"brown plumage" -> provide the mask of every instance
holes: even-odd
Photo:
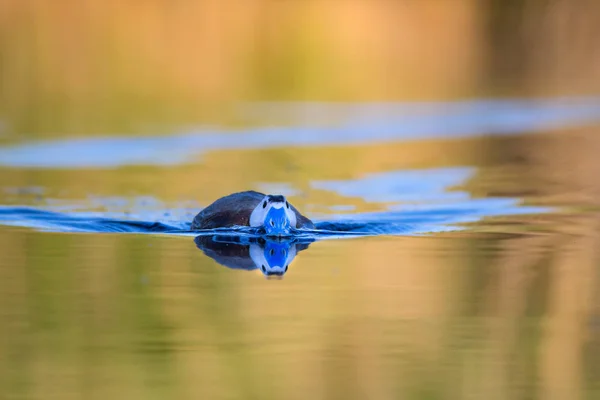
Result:
[[[217,200],[198,213],[191,224],[191,230],[221,228],[219,227],[250,226],[250,215],[263,199],[267,195],[254,191],[246,191],[232,194],[221,198]],[[297,224],[296,228],[307,228],[314,229],[314,225],[311,220],[304,216],[295,208],[290,204],[291,210],[296,214],[297,220]]]

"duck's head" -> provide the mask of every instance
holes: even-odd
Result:
[[[290,264],[297,254],[296,245],[287,241],[276,241],[266,240],[265,244],[250,244],[249,255],[255,264],[267,278],[282,278],[287,271]]]
[[[286,199],[284,195],[266,195],[263,199],[252,212],[250,218],[250,227],[263,227],[267,236],[277,236],[277,237],[289,235],[291,228],[295,228],[297,222],[296,215]]]

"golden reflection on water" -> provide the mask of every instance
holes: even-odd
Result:
[[[439,141],[388,146],[331,149],[332,158],[318,157],[325,150],[302,150],[291,160],[298,165],[293,174],[284,175],[270,167],[279,157],[264,156],[261,151],[236,152],[227,168],[222,158],[210,153],[202,165],[153,170],[151,175],[143,168],[89,172],[90,180],[73,179],[84,172],[4,172],[14,185],[43,185],[115,196],[145,175],[148,187],[157,187],[161,197],[191,196],[207,201],[251,179],[249,165],[266,181],[286,181],[302,189],[312,179],[340,179],[371,172],[437,165],[428,157],[417,158],[414,154],[440,154],[437,166],[478,166],[476,175],[462,187],[477,196],[520,196],[530,203],[566,206],[569,211],[551,215],[505,217],[473,226],[473,231],[421,237],[386,237],[314,243],[297,256],[283,280],[267,280],[258,272],[235,271],[219,266],[197,249],[191,238],[100,234],[38,233],[18,228],[0,228],[3,256],[0,265],[0,315],[2,327],[0,370],[2,392],[9,397],[48,398],[117,397],[244,398],[477,398],[490,396],[500,399],[525,398],[590,399],[599,393],[598,256],[597,179],[589,172],[600,144],[593,128],[561,133],[465,140],[452,144]],[[311,204],[336,204],[341,199],[332,193],[315,191],[292,199],[302,209]],[[345,200],[361,210],[376,207],[351,198]],[[195,175],[198,187],[193,189],[164,182],[192,182]],[[337,160],[352,159],[352,165],[338,167]],[[211,172],[192,174],[195,167]]]
[[[3,243],[29,242],[33,246],[31,260],[24,262],[10,252],[6,255],[13,269],[3,268],[3,392],[41,398],[126,396],[136,398],[175,396],[187,398],[248,398],[363,397],[392,398],[409,396],[478,397],[494,391],[499,398],[514,398],[517,394],[562,393],[558,398],[581,398],[586,391],[594,389],[594,371],[585,368],[583,347],[590,339],[588,320],[593,284],[582,277],[592,269],[586,259],[574,270],[570,261],[540,262],[536,248],[525,258],[518,245],[540,246],[540,242],[512,240],[498,248],[485,239],[440,240],[432,238],[370,239],[359,243],[345,242],[320,243],[297,259],[288,275],[279,282],[267,281],[257,274],[227,270],[211,263],[194,249],[187,240],[99,237],[23,234],[3,235]],[[56,255],[52,248],[72,248],[67,254]]]
[[[286,399],[379,398],[594,399],[600,397],[600,308],[598,264],[600,183],[597,176],[600,141],[596,127],[536,135],[413,142],[343,147],[213,151],[186,165],[58,170],[0,168],[2,187],[44,187],[42,196],[12,196],[2,192],[1,204],[46,205],[47,199],[65,199],[85,203],[89,196],[150,196],[164,201],[197,200],[202,206],[220,196],[266,183],[288,183],[301,193],[290,198],[300,210],[324,211],[329,205],[352,205],[356,211],[379,211],[386,206],[310,187],[313,180],[352,179],[371,173],[420,168],[475,167],[477,173],[460,188],[475,197],[513,197],[530,204],[562,207],[553,215],[499,217],[469,226],[469,231],[418,237],[384,237],[315,243],[297,256],[283,280],[267,281],[259,272],[226,270],[201,253],[190,238],[137,235],[45,233],[0,226],[0,398],[68,399],[73,398],[227,398]],[[99,134],[174,132],[181,127],[211,121],[235,125],[259,123],[228,115],[223,104],[244,100],[357,100],[432,99],[508,94],[520,97],[542,94],[593,93],[599,89],[598,3],[593,1],[509,2],[497,0],[440,2],[381,1],[225,2],[60,2],[4,0],[0,2],[0,142],[20,141],[25,138]]]

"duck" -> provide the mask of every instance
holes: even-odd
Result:
[[[314,229],[315,225],[310,219],[303,215],[282,195],[266,194],[251,190],[235,193],[219,198],[196,215],[191,224],[191,230],[200,230],[246,226],[256,228],[267,237],[281,237],[290,236],[294,229]]]
[[[259,269],[267,279],[279,279],[288,272],[288,268],[298,253],[308,248],[313,239],[283,240],[275,240],[267,238],[239,237],[223,235],[217,235],[209,236],[199,235],[194,240],[197,246],[204,254],[223,266],[232,269],[251,271]]]

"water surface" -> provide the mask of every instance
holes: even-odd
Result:
[[[402,104],[259,104],[240,107],[240,112],[267,120],[270,111],[277,119],[229,132],[219,128],[201,128],[159,136],[129,137],[122,135],[18,141],[0,147],[0,237],[4,248],[0,263],[0,387],[6,398],[258,398],[262,399],[347,398],[532,398],[593,399],[600,395],[600,312],[598,256],[600,186],[596,177],[600,147],[598,102],[597,98]],[[285,242],[260,242],[246,231],[197,233],[188,231],[194,214],[220,196],[246,189],[285,194],[297,208],[317,222],[317,229]]]

